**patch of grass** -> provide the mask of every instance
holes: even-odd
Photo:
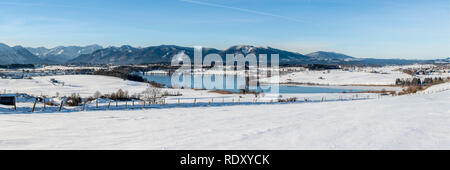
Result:
[[[400,95],[413,94],[418,92],[424,90],[430,86],[408,86],[407,88],[403,89],[403,91],[398,93],[398,95]]]

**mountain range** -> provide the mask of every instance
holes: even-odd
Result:
[[[212,48],[203,48],[203,56],[213,53],[216,53],[222,56],[223,61],[226,61],[226,54],[254,54],[258,56],[261,54],[268,54],[268,61],[270,61],[270,54],[279,54],[279,63],[283,65],[310,64],[342,64],[365,65],[407,64],[424,63],[434,63],[436,60],[417,60],[395,59],[358,58],[338,53],[321,51],[305,55],[299,53],[268,47],[258,47],[246,45],[237,45],[224,50],[220,50]],[[193,62],[194,52],[194,48],[190,47],[184,47],[172,45],[162,45],[160,46],[154,46],[143,48],[135,48],[130,46],[112,47],[99,50],[89,54],[85,54],[71,60],[67,63],[76,64],[113,64],[117,65],[138,64],[146,64],[171,63],[173,57],[179,54],[183,53],[189,56]]]
[[[62,64],[79,56],[83,54],[88,54],[92,53],[97,50],[103,49],[103,47],[98,45],[91,45],[82,47],[78,46],[59,46],[54,48],[48,49],[44,47],[32,48],[28,47],[27,50],[41,59],[47,60],[56,63]]]
[[[173,57],[179,54],[183,53],[187,55],[194,61],[194,48],[190,47],[184,47],[172,45],[163,45],[159,46],[155,46],[143,48],[134,48],[130,46],[115,47],[111,47],[95,51],[94,53],[82,55],[68,62],[70,63],[83,64],[89,64],[93,63],[98,64],[109,64],[109,63],[121,65],[132,64],[144,64],[167,63],[171,63]],[[250,46],[234,46],[224,50],[220,50],[212,48],[203,48],[203,56],[213,53],[219,54],[225,62],[226,54],[244,54],[246,55],[251,53],[256,55],[263,54],[279,54],[280,58],[280,63],[302,63],[310,60],[310,57],[297,53],[266,47],[267,48]],[[268,57],[270,60],[270,55]]]
[[[104,48],[98,45],[93,45],[81,47],[79,46],[69,46],[67,47],[61,46],[49,49],[43,47],[35,48],[25,48],[20,46],[10,47],[4,44],[0,43],[0,60],[1,64],[90,64],[111,64],[118,65],[141,64],[147,64],[170,63],[173,57],[183,53],[189,56],[193,62],[194,52],[194,48],[190,47],[185,47],[173,45],[166,45],[154,46],[142,48],[138,48],[127,45],[119,47],[110,47]],[[212,48],[203,48],[203,56],[213,53],[217,53],[225,59],[226,54],[254,54],[258,56],[260,54],[268,54],[268,59],[270,62],[270,54],[279,54],[279,60],[281,65],[312,64],[345,64],[368,65],[403,64],[426,63],[449,63],[449,59],[429,60],[384,59],[362,58],[358,58],[338,53],[320,51],[304,55],[299,53],[268,47],[258,47],[247,45],[237,45],[224,50],[220,50]]]
[[[0,43],[0,64],[4,65],[9,64],[37,64],[45,62],[46,61],[39,58],[31,53],[26,49],[25,48],[20,46],[10,47],[4,44]]]

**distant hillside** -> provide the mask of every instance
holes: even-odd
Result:
[[[450,63],[450,56],[449,58],[443,59],[438,59],[433,62],[437,63]]]
[[[431,60],[417,60],[395,59],[386,59],[364,58],[358,58],[339,53],[319,51],[312,53],[306,55],[308,56],[318,60],[322,61],[325,63],[347,64],[368,65],[376,65],[397,64],[406,64],[425,63],[433,63],[433,61]]]
[[[333,52],[329,52],[320,51],[312,53],[305,55],[319,60],[351,60],[356,58],[354,57],[343,54]]]
[[[433,60],[416,60],[398,59],[384,59],[366,58],[358,58],[358,59],[345,62],[342,64],[361,65],[401,65],[420,64],[430,64],[436,62]]]
[[[45,63],[45,60],[43,60],[39,58],[31,53],[26,49],[20,46],[10,47],[8,45],[0,43],[0,63],[1,65],[14,64],[36,64]]]
[[[42,59],[51,61],[55,63],[64,63],[77,57],[83,54],[88,54],[92,53],[97,50],[103,49],[103,47],[98,45],[90,45],[85,47],[77,46],[59,46],[54,48],[48,49],[43,47],[35,48],[29,48],[31,47],[25,48],[35,55]]]

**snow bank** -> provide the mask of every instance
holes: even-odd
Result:
[[[0,149],[450,149],[450,91],[446,91],[432,94],[389,97],[377,100],[373,100],[342,102],[244,106],[159,109],[127,111],[105,111],[56,114],[6,115],[0,115]]]

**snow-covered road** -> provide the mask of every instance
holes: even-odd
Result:
[[[76,112],[72,113],[0,115],[0,149],[450,149],[450,91],[443,92],[386,98],[373,100],[341,102],[270,105],[185,108],[121,111]]]

